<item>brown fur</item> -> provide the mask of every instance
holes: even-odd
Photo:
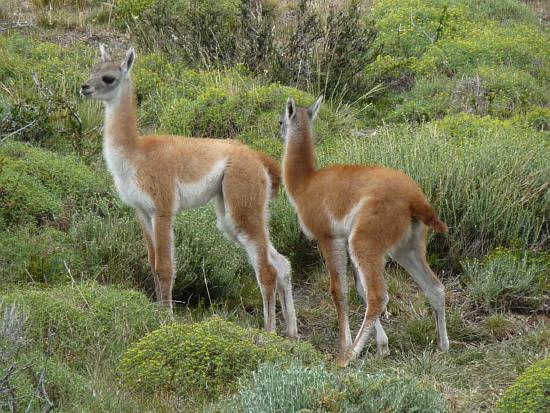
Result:
[[[269,198],[276,195],[280,179],[280,170],[277,162],[267,155],[251,149],[237,141],[153,135],[140,137],[138,133],[134,97],[130,74],[135,54],[131,48],[122,64],[114,63],[102,47],[103,62],[96,67],[87,83],[82,86],[81,93],[105,102],[106,110],[104,150],[108,165],[117,183],[117,178],[124,183],[116,185],[121,197],[136,209],[147,247],[149,262],[154,276],[157,299],[172,312],[172,287],[174,279],[174,267],[173,220],[178,208],[185,209],[201,205],[214,196],[219,227],[229,238],[245,248],[254,267],[264,300],[265,327],[270,332],[275,330],[275,286],[279,289],[280,298],[287,324],[287,334],[294,337],[297,333],[290,282],[290,266],[287,260],[274,249],[269,239],[267,206]],[[187,197],[189,206],[182,207],[182,197]],[[205,179],[213,174],[214,178]]]
[[[287,129],[285,151],[283,162],[283,180],[286,190],[295,205],[302,227],[312,238],[317,239],[331,277],[331,291],[338,315],[340,330],[340,362],[344,365],[361,351],[367,336],[385,307],[387,295],[383,272],[385,255],[395,250],[401,255],[412,249],[423,274],[431,284],[427,288],[440,288],[440,284],[425,262],[425,240],[423,235],[418,242],[415,233],[426,233],[419,225],[426,225],[439,232],[447,232],[447,227],[437,216],[414,181],[400,171],[379,166],[345,165],[334,165],[316,170],[311,125],[319,106],[307,109],[296,108],[290,99],[286,113]],[[345,271],[345,252],[341,251],[342,241],[350,254],[363,284],[367,289],[367,307],[363,324],[352,346],[347,341],[347,286]],[[413,237],[417,242],[412,245]],[[350,221],[346,224],[346,215]]]

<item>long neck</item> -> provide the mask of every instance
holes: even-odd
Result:
[[[295,130],[290,130],[285,147],[285,152],[283,162],[283,176],[285,187],[292,196],[300,186],[316,169],[316,163],[311,128],[309,124],[304,124],[295,126]]]
[[[127,152],[135,148],[139,137],[133,91],[132,83],[130,77],[123,82],[118,93],[112,100],[105,102],[105,115],[104,138],[104,143],[110,147],[115,147],[120,150]]]

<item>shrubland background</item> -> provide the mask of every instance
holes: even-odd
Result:
[[[51,403],[57,411],[211,411],[436,412],[520,411],[544,411],[550,402],[543,390],[549,379],[550,169],[550,7],[543,1],[483,0],[276,1],[272,0],[40,0],[26,1],[4,0],[0,6],[0,411],[46,411]],[[401,169],[417,181],[451,231],[446,236],[430,235],[429,261],[446,286],[450,352],[442,355],[435,350],[435,329],[429,306],[410,277],[391,263],[386,267],[390,301],[382,321],[390,338],[390,356],[378,359],[371,344],[361,359],[346,370],[336,370],[330,358],[337,346],[337,322],[317,248],[301,236],[294,212],[282,192],[271,205],[271,231],[276,247],[291,259],[301,342],[294,343],[262,334],[261,298],[245,255],[216,232],[211,206],[180,214],[176,222],[177,260],[177,323],[172,325],[152,301],[153,284],[141,235],[132,211],[119,202],[101,156],[102,110],[99,104],[78,97],[78,90],[98,58],[99,41],[119,57],[132,44],[139,52],[133,75],[138,96],[140,131],[236,139],[281,159],[277,117],[289,95],[306,106],[321,92],[327,97],[316,125],[318,163],[376,163]],[[357,329],[364,309],[355,292],[351,293],[352,325]],[[500,401],[502,391],[538,359]]]

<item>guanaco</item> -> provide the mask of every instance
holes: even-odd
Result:
[[[289,261],[275,249],[269,239],[268,222],[268,201],[276,194],[280,179],[280,168],[275,160],[236,141],[174,136],[139,136],[131,74],[136,57],[135,49],[129,48],[122,63],[115,62],[101,44],[101,60],[94,68],[89,79],[80,87],[81,95],[103,102],[105,109],[103,152],[107,166],[113,177],[115,186],[122,201],[136,210],[147,248],[149,263],[154,277],[157,300],[172,313],[172,290],[175,274],[173,220],[177,212],[201,206],[214,199],[217,218],[217,227],[227,238],[243,247],[255,272],[262,296],[265,328],[269,332],[275,332],[275,287],[278,291],[288,337],[296,337],[297,331],[291,284],[291,269]]]
[[[289,199],[296,210],[301,228],[308,238],[317,240],[330,276],[330,290],[337,311],[339,328],[339,351],[337,362],[344,366],[359,355],[372,331],[375,331],[378,352],[384,355],[388,350],[388,340],[379,318],[389,300],[383,274],[386,254],[398,262],[412,277],[422,289],[434,311],[440,349],[447,352],[449,345],[445,320],[445,302],[444,287],[429,267],[426,260],[426,239],[427,227],[445,234],[448,230],[447,225],[439,219],[414,181],[400,171],[374,165],[334,165],[316,170],[312,124],[318,113],[322,99],[321,95],[310,108],[297,107],[293,99],[289,98],[280,119],[281,134],[285,142],[283,162],[283,183]],[[348,317],[348,289],[346,272],[349,253],[353,264],[356,288],[366,305],[364,318],[356,339],[352,343]]]

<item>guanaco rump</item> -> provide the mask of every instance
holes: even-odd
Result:
[[[390,256],[406,270],[422,289],[434,311],[440,349],[447,352],[449,345],[445,320],[445,302],[444,287],[431,270],[426,261],[426,238],[427,228],[444,233],[448,231],[446,224],[439,220],[420,189],[409,177],[399,171],[379,166],[337,165],[316,169],[312,128],[312,123],[318,113],[322,99],[321,95],[310,108],[297,107],[292,98],[288,99],[284,113],[280,117],[281,134],[285,142],[283,165],[283,182],[288,196],[296,210],[301,228],[308,238],[317,240],[330,276],[330,290],[338,315],[340,351],[336,362],[344,366],[360,354],[371,332],[375,331],[378,352],[383,354],[388,351],[388,339],[378,319],[389,301],[383,274],[386,254]],[[355,339],[352,343],[348,317],[348,302],[347,269],[348,253],[354,266],[356,288],[366,305],[364,319]]]
[[[115,62],[101,44],[101,60],[94,68],[89,79],[81,87],[81,95],[103,102],[105,109],[103,152],[107,166],[113,177],[118,194],[123,202],[135,208],[147,247],[148,257],[155,282],[157,299],[172,312],[172,288],[174,280],[174,252],[173,219],[178,211],[199,207],[214,198],[218,228],[231,240],[244,248],[253,267],[262,294],[265,329],[269,332],[275,332],[275,287],[278,291],[288,337],[296,337],[297,331],[290,276],[291,269],[288,260],[276,250],[270,242],[268,228],[268,201],[276,194],[280,178],[280,169],[277,162],[265,154],[254,151],[237,141],[173,136],[139,136],[131,75],[136,56],[133,48],[128,50],[122,63]]]

